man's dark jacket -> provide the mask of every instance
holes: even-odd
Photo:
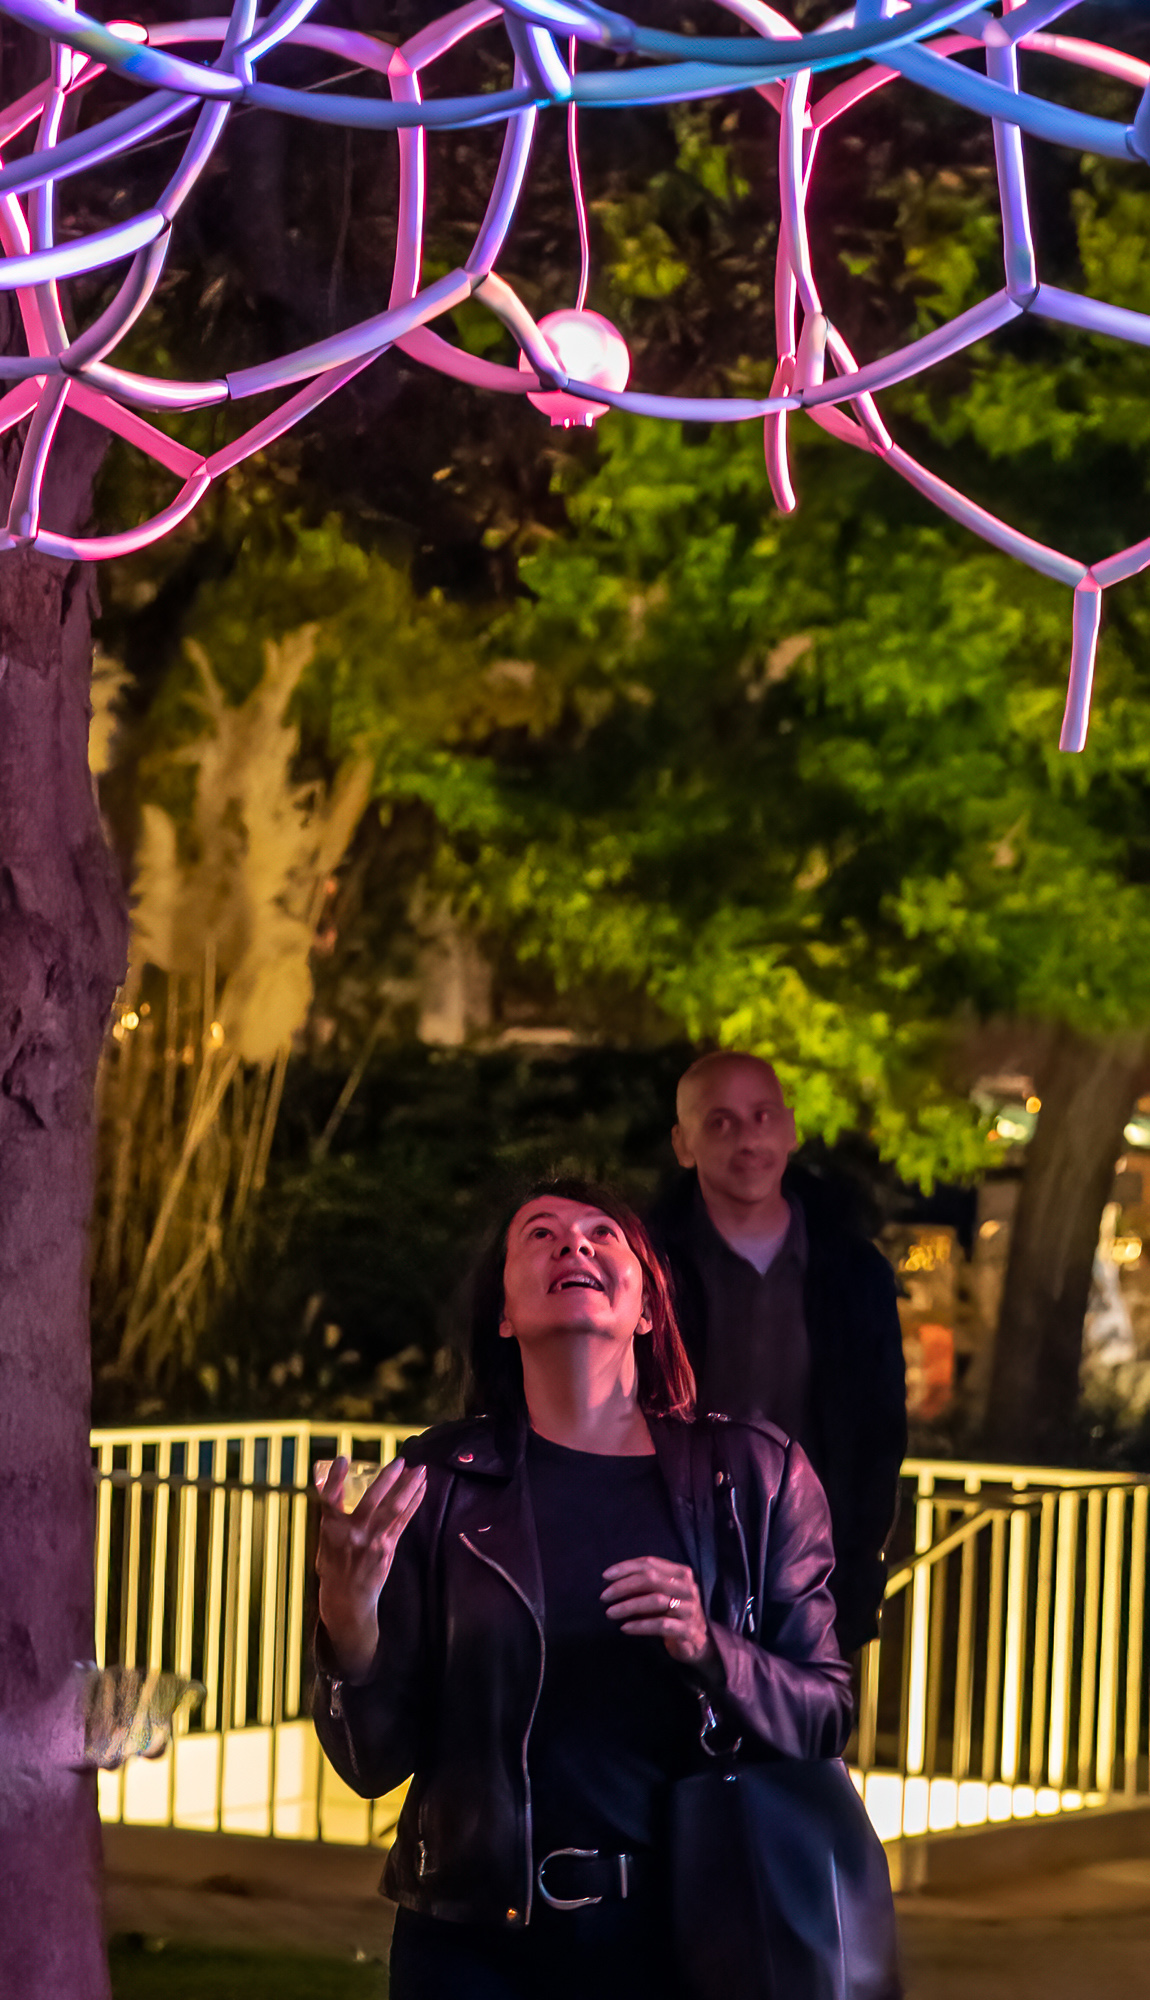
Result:
[[[360,1684],[340,1680],[323,1627],[317,1632],[314,1715],[320,1740],[336,1770],[361,1796],[380,1796],[412,1777],[382,1881],[385,1893],[406,1907],[447,1919],[519,1927],[529,1920],[533,1894],[529,1740],[546,1661],[543,1584],[525,1461],[526,1421],[477,1418],[437,1428],[405,1443],[403,1457],[428,1466],[427,1495],[401,1538],[379,1605],[379,1645],[371,1670]],[[826,1583],[833,1557],[825,1499],[803,1453],[768,1424],[716,1424],[648,1420],[679,1532],[698,1579],[720,1665],[701,1692],[718,1726],[743,1738],[743,1756],[832,1757],[842,1752],[850,1726],[850,1676],[833,1637],[834,1604]]]
[[[810,1362],[808,1451],[830,1506],[835,1555],[831,1586],[837,1606],[836,1630],[843,1653],[850,1654],[876,1634],[886,1575],[885,1549],[897,1513],[899,1472],[907,1442],[905,1376],[894,1272],[869,1239],[845,1225],[833,1193],[818,1177],[792,1164],[783,1179],[783,1194],[802,1209],[809,1248],[803,1298]],[[671,1272],[676,1306],[689,1355],[700,1377],[708,1341],[722,1338],[721,1329],[708,1326],[705,1290],[691,1251],[692,1221],[699,1192],[695,1170],[683,1174],[650,1214],[649,1229]]]

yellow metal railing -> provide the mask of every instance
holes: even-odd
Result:
[[[384,1842],[395,1822],[396,1801],[365,1803],[349,1792],[323,1758],[306,1714],[307,1610],[314,1552],[307,1497],[314,1460],[337,1455],[387,1462],[411,1427],[253,1423],[93,1431],[91,1443],[97,1490],[95,1568],[95,1657],[98,1664],[166,1666],[203,1682],[207,1694],[199,1710],[179,1718],[170,1752],[154,1763],[134,1759],[121,1771],[100,1773],[100,1808],[105,1819],[292,1837]]]
[[[863,1654],[852,1766],[874,1822],[885,1839],[1131,1800],[1147,1792],[1145,1580],[1150,1483],[1125,1475],[914,1460],[903,1468],[914,1549],[890,1574],[882,1635]],[[308,1630],[314,1543],[307,1494],[315,1459],[337,1455],[387,1462],[409,1431],[397,1426],[251,1423],[93,1431],[96,1514],[96,1661],[171,1668],[202,1681],[208,1693],[198,1712],[182,1717],[166,1756],[100,1775],[100,1812],[109,1820],[384,1845],[394,1826],[399,1800],[361,1801],[344,1786],[321,1753],[306,1711]]]
[[[910,1460],[903,1469],[913,1508],[914,1554],[890,1574],[882,1637],[867,1648],[862,1664],[855,1762],[873,1818],[885,1838],[1132,1801],[1148,1792],[1145,1595],[1149,1485],[1134,1475]]]

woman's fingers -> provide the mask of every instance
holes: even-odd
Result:
[[[603,1572],[606,1587],[601,1594],[601,1601],[610,1606],[636,1595],[661,1593],[664,1599],[698,1600],[697,1584],[693,1572],[685,1566],[657,1558],[637,1558],[612,1565]]]
[[[607,1607],[607,1616],[616,1621],[624,1621],[637,1618],[670,1617],[692,1602],[689,1598],[675,1598],[675,1593],[664,1591],[634,1595],[610,1603]]]
[[[405,1474],[410,1475],[412,1469],[408,1467],[403,1459],[398,1457],[385,1465],[366,1488],[350,1516],[358,1522],[368,1522],[382,1503],[402,1482]]]
[[[601,1595],[608,1616],[626,1636],[661,1638],[674,1658],[690,1665],[706,1657],[712,1646],[695,1574],[688,1567],[655,1557],[630,1559],[610,1566],[603,1573],[606,1586]]]
[[[393,1503],[382,1520],[377,1516],[372,1519],[372,1549],[394,1549],[400,1537],[422,1502],[427,1489],[427,1474],[425,1466],[410,1468],[407,1479],[396,1483],[392,1495]]]
[[[342,1457],[337,1457],[330,1465],[325,1480],[316,1489],[321,1505],[333,1511],[342,1511],[341,1501],[350,1461]]]

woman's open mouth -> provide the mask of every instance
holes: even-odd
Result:
[[[591,1273],[570,1274],[556,1280],[549,1289],[553,1293],[569,1289],[592,1289],[602,1293],[606,1292],[606,1287]]]

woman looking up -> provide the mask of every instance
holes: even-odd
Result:
[[[723,1424],[733,1513],[700,1464],[716,1422],[694,1420],[693,1386],[661,1269],[640,1222],[607,1191],[556,1181],[522,1202],[476,1276],[471,1334],[471,1417],[412,1439],[348,1516],[339,1509],[345,1466],[337,1460],[322,1499],[316,1723],[327,1754],[350,1786],[372,1797],[412,1777],[383,1884],[397,1903],[390,2000],[671,2000],[680,1990],[671,1947],[664,1832],[670,1787],[706,1764],[700,1733],[718,1729],[784,1758],[836,1757],[849,1731],[849,1676],[834,1644],[826,1502],[801,1452],[768,1425]]]

